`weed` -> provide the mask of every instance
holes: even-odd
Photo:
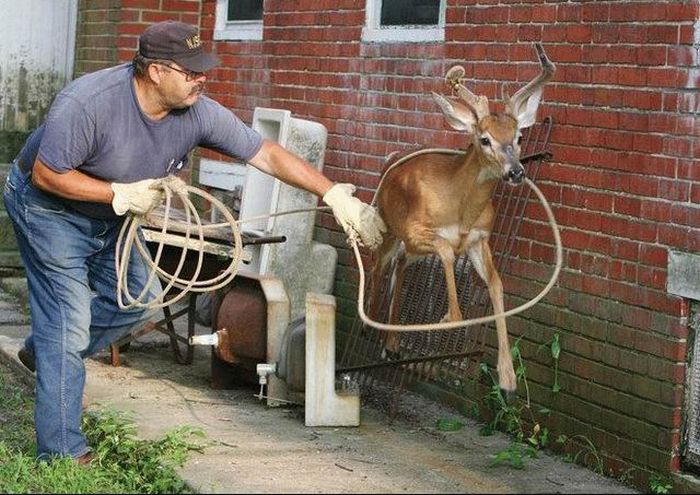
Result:
[[[628,485],[632,485],[634,478],[633,474],[636,469],[632,467],[630,467],[618,473],[617,478],[622,484]],[[614,476],[614,474],[611,470],[610,476]]]
[[[495,455],[491,465],[495,466],[505,462],[515,469],[524,469],[525,465],[524,459],[527,457],[534,458],[538,457],[536,449],[530,446],[519,443],[512,443],[507,449],[500,451]]]
[[[551,389],[553,393],[557,393],[562,389],[558,383],[558,376],[559,360],[561,352],[561,346],[560,337],[558,333],[554,333],[550,341],[546,343],[542,344],[538,347],[537,353],[539,353],[543,348],[548,347],[554,364],[554,382]]]
[[[550,352],[552,357],[554,361],[554,383],[552,387],[552,391],[557,394],[560,390],[560,387],[558,383],[558,370],[559,360],[561,349],[559,338],[559,334],[555,333],[552,338],[550,345]]]
[[[515,371],[517,382],[525,384],[526,398],[524,402],[519,400],[511,404],[504,398],[497,380],[491,373],[486,363],[480,363],[481,372],[490,379],[491,383],[490,391],[484,399],[485,404],[491,412],[492,418],[490,422],[482,428],[481,433],[485,435],[490,435],[496,430],[502,429],[515,437],[518,442],[525,443],[537,448],[547,446],[549,432],[546,427],[541,427],[532,410],[530,402],[526,374],[526,368],[519,349],[520,337],[513,345],[511,351],[513,358],[517,365]],[[523,416],[524,411],[529,415],[529,423],[533,425],[531,429],[527,431]],[[538,412],[545,415],[549,413],[549,409],[541,408]]]
[[[574,463],[578,463],[580,462],[587,466],[590,466],[593,471],[599,474],[604,474],[603,461],[594,444],[588,438],[583,435],[575,435],[571,437],[564,435],[560,435],[557,439],[557,443],[561,444],[565,447],[569,444],[583,443],[584,447],[579,450],[577,450],[575,454],[569,454],[565,457],[567,461]]]
[[[184,483],[176,473],[176,467],[182,466],[191,450],[201,451],[203,447],[190,441],[193,436],[203,437],[203,431],[187,427],[182,427],[167,433],[164,438],[154,441],[141,440],[136,437],[134,424],[125,414],[108,411],[103,411],[98,414],[85,414],[83,420],[83,428],[90,444],[96,446],[94,449],[100,465],[118,474],[123,473],[124,482],[133,485],[130,489],[134,490],[138,487],[149,493],[180,493],[185,489]]]
[[[30,390],[18,381],[14,373],[4,366],[0,366],[0,423],[0,483],[0,493],[187,493],[188,489],[176,472],[176,468],[182,465],[191,451],[199,451],[203,448],[193,440],[203,435],[202,431],[186,427],[169,432],[161,440],[149,441],[136,439],[134,426],[126,417],[117,413],[106,411],[84,414],[82,427],[98,458],[89,469],[83,468],[69,458],[57,458],[47,462],[36,461],[33,420],[33,401]]]
[[[523,469],[525,454],[530,457],[539,449],[545,447],[549,440],[549,430],[537,421],[531,407],[529,396],[529,389],[526,376],[526,368],[519,349],[520,337],[513,345],[511,351],[513,359],[517,365],[515,371],[517,382],[524,385],[526,392],[526,398],[524,402],[519,400],[511,404],[504,398],[497,380],[491,373],[486,363],[480,363],[481,372],[491,380],[491,388],[484,401],[491,414],[492,418],[490,422],[482,427],[480,431],[481,435],[490,435],[497,430],[502,430],[514,437],[514,442],[506,449],[496,454],[494,464],[505,462],[518,469]],[[527,429],[527,425],[522,417],[526,411],[530,419],[528,423],[533,425],[531,429]],[[545,415],[550,411],[542,407],[538,412]]]
[[[655,473],[650,476],[649,481],[649,489],[651,493],[656,494],[666,494],[670,493],[673,487],[673,483],[671,479],[663,474]]]

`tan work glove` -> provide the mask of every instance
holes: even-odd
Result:
[[[143,215],[148,213],[162,202],[163,196],[163,192],[160,186],[161,179],[147,179],[131,183],[111,183],[111,188],[114,194],[111,204],[113,209],[117,215],[123,215],[128,212],[139,215]]]
[[[349,230],[353,230],[359,234],[362,244],[372,250],[376,249],[382,243],[382,235],[387,229],[384,222],[373,207],[352,196],[356,189],[353,184],[336,184],[323,195],[323,201],[331,208],[336,220],[349,236]]]

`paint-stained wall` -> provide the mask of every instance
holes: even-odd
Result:
[[[24,0],[20,2],[13,0],[0,0],[0,11],[3,17],[3,40],[0,44],[0,163],[9,161],[26,134],[38,126],[42,121],[55,95],[72,77],[74,54],[74,40],[77,0]]]

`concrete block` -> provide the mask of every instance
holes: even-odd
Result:
[[[668,262],[667,291],[671,294],[691,299],[700,301],[700,255],[698,254],[675,251],[669,251]]]
[[[306,326],[305,401],[305,426],[360,426],[360,397],[358,391],[349,391],[337,392],[335,388],[335,372],[336,368],[335,349],[335,316],[336,310],[335,297],[328,295],[309,293],[306,298]]]

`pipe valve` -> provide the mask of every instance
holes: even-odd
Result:
[[[218,332],[208,334],[196,335],[189,338],[189,345],[202,345],[218,347],[219,343],[219,337]]]
[[[263,392],[264,387],[267,383],[267,377],[268,375],[276,373],[277,367],[277,363],[259,363],[256,367],[256,371],[259,377],[260,391],[258,397],[261,401],[264,397]]]

